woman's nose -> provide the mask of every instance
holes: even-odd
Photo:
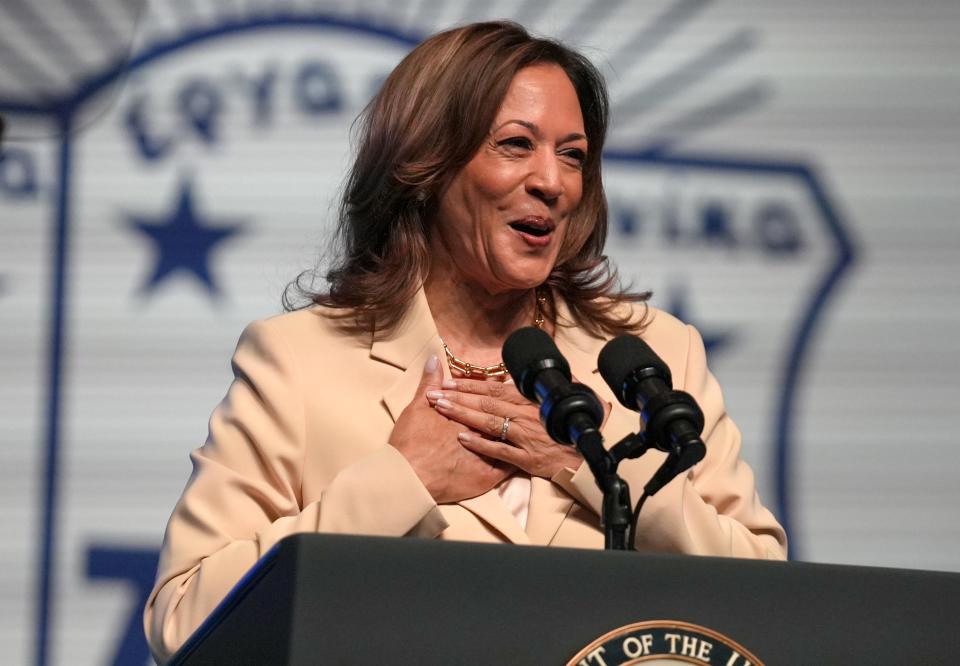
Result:
[[[535,155],[531,165],[531,169],[527,179],[527,191],[545,201],[553,201],[563,194],[563,185],[560,170],[559,158],[551,152],[542,151],[542,153]]]

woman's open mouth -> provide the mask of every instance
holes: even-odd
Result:
[[[509,226],[519,233],[521,237],[529,244],[535,246],[541,246],[549,244],[550,240],[550,234],[555,230],[555,225],[552,220],[535,216],[529,216],[509,223]]]

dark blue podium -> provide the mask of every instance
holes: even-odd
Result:
[[[173,659],[174,664],[500,664],[563,665],[597,638],[631,623],[668,620],[707,628],[740,644],[767,666],[825,664],[951,664],[960,661],[960,574],[832,565],[754,561],[732,559],[346,536],[303,534],[284,539],[253,568]],[[586,666],[615,664],[598,653]],[[680,663],[710,663],[688,655]]]

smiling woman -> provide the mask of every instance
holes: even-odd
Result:
[[[739,432],[726,414],[718,385],[707,369],[702,340],[695,330],[644,304],[648,295],[623,292],[603,253],[607,220],[600,166],[608,119],[604,81],[589,61],[557,42],[534,38],[516,24],[497,22],[471,25],[435,35],[413,50],[396,68],[363,115],[358,152],[340,208],[339,251],[325,291],[307,292],[308,306],[247,327],[233,357],[235,380],[211,418],[208,442],[191,454],[195,470],[168,524],[156,585],[145,610],[145,628],[157,659],[167,659],[261,555],[283,537],[296,532],[332,532],[602,548],[599,492],[577,451],[553,442],[539,422],[538,411],[507,381],[500,356],[504,339],[517,328],[533,324],[552,335],[578,380],[592,387],[606,403],[602,434],[612,443],[636,428],[636,415],[620,406],[597,375],[597,355],[607,338],[625,332],[641,335],[669,366],[677,387],[692,394],[704,410],[706,457],[647,501],[636,532],[637,550],[774,558],[785,557],[785,535],[773,516],[758,502],[751,470],[739,459]],[[621,464],[620,473],[635,487],[643,486],[664,460],[660,453]]]
[[[523,169],[538,169],[535,177],[552,176],[545,158],[559,159],[558,168],[579,164],[578,175],[561,168],[564,186],[577,175],[581,200],[553,202],[550,187],[540,192],[534,184],[524,184],[542,205],[522,204],[537,210],[509,221],[529,226],[533,237],[551,224],[544,203],[567,206],[566,234],[543,245],[552,247],[554,262],[547,274],[546,307],[551,312],[560,297],[591,333],[621,333],[635,329],[643,313],[617,307],[622,303],[642,303],[647,295],[621,292],[602,252],[607,230],[607,212],[600,171],[602,149],[607,129],[608,100],[602,77],[588,59],[556,42],[531,37],[515,23],[495,22],[475,24],[435,35],[416,48],[395,68],[361,118],[359,148],[342,203],[334,268],[327,275],[331,288],[320,292],[293,288],[316,304],[332,307],[359,330],[388,332],[404,316],[407,306],[439,261],[433,232],[472,212],[473,201],[461,201],[452,218],[440,212],[448,193],[455,196],[462,169],[487,163],[489,176],[476,184],[510,177],[504,168],[513,163],[513,178],[521,178]],[[314,276],[308,271],[297,284],[311,284]],[[534,299],[527,297],[524,304],[529,310]]]
[[[571,214],[578,207],[582,193],[582,170],[588,147],[578,100],[569,78],[559,66],[546,64],[524,68],[514,76],[487,138],[467,165],[454,177],[440,199],[437,211],[438,226],[429,238],[431,258],[447,257],[452,261],[439,263],[430,272],[425,286],[430,302],[432,294],[449,293],[449,284],[461,275],[491,294],[535,288],[546,280],[555,265],[569,227]]]

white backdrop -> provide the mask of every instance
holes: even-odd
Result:
[[[647,2],[313,2],[309,0],[156,1],[139,14],[130,2],[101,2],[37,3],[29,16],[13,2],[0,8],[0,104],[10,135],[0,161],[0,524],[0,636],[10,663],[145,663],[138,611],[167,517],[190,471],[187,453],[205,439],[207,417],[230,383],[229,356],[245,322],[278,313],[284,285],[314,262],[323,244],[349,155],[349,125],[386,73],[420,37],[458,22],[509,17],[584,50],[608,76],[615,119],[604,169],[613,216],[608,252],[636,287],[655,290],[654,302],[700,327],[766,503],[789,523],[797,559],[960,571],[960,488],[953,478],[960,461],[952,426],[960,394],[960,273],[957,269],[960,160],[960,10],[955,3],[661,1]],[[99,7],[100,16],[79,15],[78,6]]]

